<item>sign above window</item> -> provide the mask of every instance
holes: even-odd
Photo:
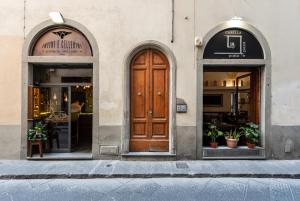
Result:
[[[206,46],[204,52],[204,59],[263,59],[264,57],[263,51],[261,46],[259,42],[252,34],[247,31],[241,29],[231,28],[222,31],[213,36],[209,41]]]
[[[63,27],[65,28],[58,28],[52,29],[43,34],[36,42],[33,47],[31,55],[36,56],[92,56],[92,51],[89,43],[82,33],[74,29]]]

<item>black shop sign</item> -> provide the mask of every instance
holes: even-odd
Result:
[[[210,39],[205,48],[204,53],[204,59],[263,59],[264,57],[263,51],[261,46],[257,39],[253,35],[247,31],[240,29],[236,29],[230,28],[232,29],[227,29],[220,32],[215,35]]]

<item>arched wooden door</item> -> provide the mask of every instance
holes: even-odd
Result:
[[[158,51],[153,49],[148,49],[140,52],[134,57],[131,63],[130,76],[131,81],[130,102],[131,114],[130,118],[131,122],[130,131],[130,152],[152,152],[156,151],[163,152],[169,150],[169,64],[165,55]]]

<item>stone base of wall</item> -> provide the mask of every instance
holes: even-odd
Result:
[[[113,126],[100,126],[99,128],[98,139],[98,143],[96,143],[96,147],[94,147],[93,154],[93,158],[96,159],[104,159],[102,160],[111,159],[120,159],[121,141],[121,126],[117,126],[111,125]]]
[[[272,128],[271,134],[268,139],[265,139],[268,141],[266,141],[268,145],[266,151],[267,149],[267,158],[270,159],[300,159],[300,126],[285,126],[273,125]]]
[[[264,149],[260,147],[256,147],[252,149],[250,149],[246,146],[240,146],[236,148],[229,148],[226,146],[220,146],[217,148],[203,147],[203,159],[263,159],[265,158],[265,154]]]
[[[266,146],[264,150],[266,153],[266,159],[300,159],[300,126],[282,126],[274,125],[271,132],[266,139]],[[93,159],[125,159],[126,157],[121,157],[121,126],[99,126],[99,132],[98,139],[93,139]],[[20,159],[21,147],[21,132],[20,125],[0,125],[0,159]],[[196,160],[196,126],[178,126],[176,130],[176,160]],[[250,155],[255,152],[255,155],[262,157],[261,150],[253,150]],[[212,155],[217,154],[217,158],[222,158],[222,153],[221,156],[218,149],[219,152]],[[233,156],[239,157],[238,150]],[[205,153],[203,158],[205,160]],[[171,159],[175,158],[173,155]],[[201,148],[203,146],[197,146]],[[249,155],[248,151],[246,155]],[[243,158],[245,156],[244,152]]]
[[[0,125],[0,160],[5,159],[20,159],[21,145],[21,126],[19,125]]]
[[[195,160],[196,158],[196,126],[177,126],[176,133],[176,153],[177,157],[175,157],[179,160]]]

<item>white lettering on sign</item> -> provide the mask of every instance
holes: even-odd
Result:
[[[37,41],[34,46],[32,53],[33,56],[91,56],[92,52],[89,43],[83,34],[73,29],[67,28],[60,28],[52,29],[43,34]]]
[[[227,30],[229,31],[225,31],[225,35],[240,35],[243,33],[239,30]]]

